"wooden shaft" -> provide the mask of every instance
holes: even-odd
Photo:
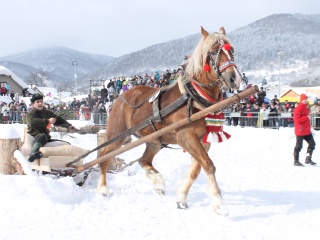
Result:
[[[129,150],[145,143],[153,140],[169,132],[188,124],[189,122],[188,118],[184,118],[174,123],[155,132],[123,146],[107,154],[80,166],[75,169],[74,173],[78,173],[95,165],[103,162],[111,158]],[[212,112],[215,112],[231,104],[251,95],[256,93],[259,90],[257,86],[253,86],[227,99],[217,103],[194,114],[190,117],[191,121],[195,121],[199,119]]]

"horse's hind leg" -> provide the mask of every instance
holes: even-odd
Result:
[[[178,189],[177,194],[178,195],[177,200],[177,207],[181,209],[188,209],[187,196],[192,185],[197,178],[201,170],[201,166],[199,162],[192,157],[191,160],[191,165],[190,170],[186,179],[183,185]]]
[[[153,183],[155,192],[159,194],[164,195],[166,191],[166,187],[165,182],[161,174],[153,167],[152,162],[154,157],[161,149],[161,143],[159,142],[148,142],[150,143],[146,143],[146,149],[142,157],[140,158],[139,163],[144,170],[146,171],[146,175],[152,182]]]
[[[97,187],[97,192],[98,192],[106,196],[110,195],[109,194],[109,190],[107,186],[107,180],[106,176],[108,167],[110,163],[111,162],[109,161],[114,159],[109,159],[99,164],[100,170],[100,175]],[[102,156],[122,146],[126,139],[124,139],[109,145],[102,150],[100,154],[100,156]]]

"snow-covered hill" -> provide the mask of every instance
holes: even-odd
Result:
[[[318,85],[320,78],[320,52],[319,48],[320,42],[320,15],[284,14],[274,14],[231,32],[226,29],[228,35],[235,47],[235,57],[239,71],[246,73],[252,83],[259,84],[265,78],[269,81],[276,81],[280,78],[283,84],[294,84],[302,86],[313,86]],[[147,73],[153,76],[155,69],[163,73],[167,69],[174,70],[182,62],[185,55],[190,55],[200,39],[200,25],[199,29],[195,29],[195,34],[185,37],[147,47],[138,51],[116,58],[100,55],[87,54],[67,48],[60,47],[47,49],[40,49],[0,58],[1,64],[10,66],[12,71],[24,74],[29,73],[26,77],[27,82],[41,81],[45,86],[54,86],[56,81],[60,83],[65,90],[70,90],[75,86],[74,75],[76,70],[79,88],[88,89],[90,79],[107,79],[124,75],[128,77],[138,74],[143,75]],[[71,64],[75,59],[78,63],[76,69]],[[25,64],[15,66],[13,62]],[[206,29],[210,31],[217,31],[220,29]],[[33,67],[28,69],[26,65]],[[36,74],[33,68],[37,69]]]

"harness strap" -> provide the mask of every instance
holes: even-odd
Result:
[[[150,122],[152,122],[154,118],[154,116],[149,116],[149,117],[138,123],[137,125],[122,132],[118,135],[102,144],[98,146],[92,150],[80,156],[71,162],[67,163],[65,167],[68,167],[77,162],[83,158],[87,156],[93,152],[99,149],[117,141],[126,137],[132,135],[139,130],[140,130],[150,125]],[[163,117],[167,115],[175,110],[185,104],[185,102],[189,99],[189,95],[187,94],[182,94],[177,100],[164,108],[160,111],[160,116]]]
[[[152,127],[154,132],[158,130],[156,128],[153,121],[151,119],[150,124]]]
[[[159,95],[153,102],[152,107],[153,105],[153,114],[154,118],[153,121],[156,122],[161,122],[162,119],[161,118],[159,107],[159,97],[160,99]]]
[[[160,89],[154,93],[149,97],[148,97],[143,101],[139,104],[138,105],[134,105],[130,103],[121,95],[119,95],[119,98],[131,107],[134,108],[138,108],[140,107],[151,98],[160,93],[158,92],[162,90]]]
[[[190,117],[191,116],[192,106],[192,98],[190,98],[188,99],[187,110],[187,118],[189,123],[193,122],[192,121]]]

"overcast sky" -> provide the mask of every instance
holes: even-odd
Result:
[[[275,13],[289,13],[320,14],[320,5],[317,0],[230,0],[226,1],[204,0],[0,0],[0,57],[7,55],[44,47],[62,46],[89,53],[105,54],[116,57],[139,50],[152,45],[198,33],[201,25],[210,32],[217,31],[222,25],[229,32]]]

